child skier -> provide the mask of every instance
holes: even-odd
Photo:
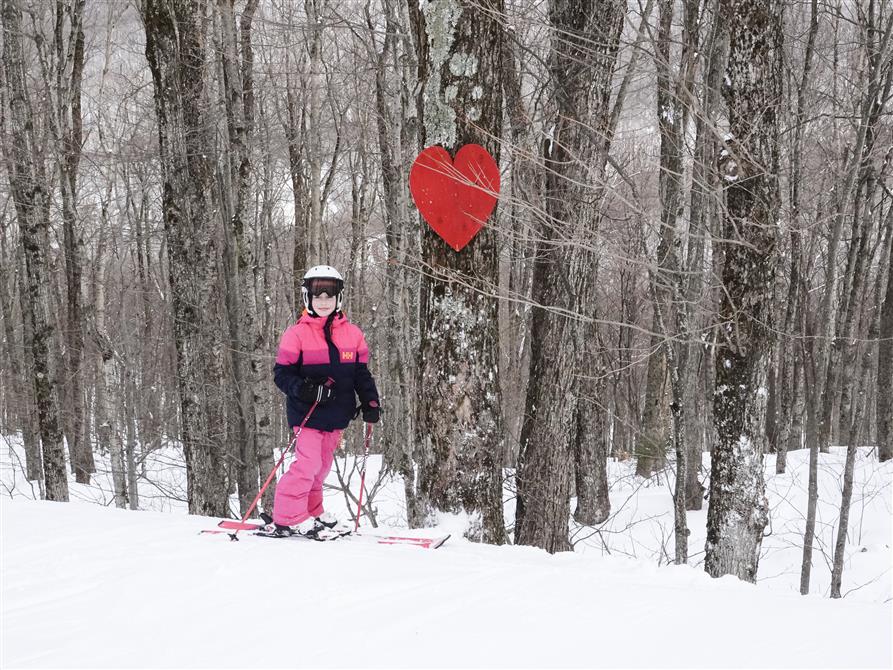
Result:
[[[296,433],[311,408],[316,405],[297,438],[294,461],[277,485],[272,516],[275,527],[271,534],[284,538],[297,532],[313,538],[324,528],[333,528],[338,522],[331,513],[324,512],[322,490],[343,430],[356,415],[355,394],[360,397],[363,421],[376,424],[380,417],[380,405],[375,381],[367,366],[369,353],[363,332],[342,314],[344,281],[338,271],[326,265],[312,267],[304,276],[301,290],[305,310],[299,320],[282,334],[274,369],[275,383],[286,396],[288,423]]]

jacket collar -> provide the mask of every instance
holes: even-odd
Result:
[[[305,324],[317,330],[322,331],[327,320],[326,318],[316,317],[311,316],[305,309],[297,323],[301,324]],[[343,313],[338,312],[332,322],[332,329],[334,330],[346,322],[346,318]]]

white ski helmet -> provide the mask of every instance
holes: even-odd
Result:
[[[311,315],[317,316],[312,306],[312,298],[324,292],[329,295],[336,297],[336,311],[340,311],[342,307],[344,281],[340,273],[334,268],[328,265],[319,265],[310,268],[303,277],[301,293],[304,306]]]

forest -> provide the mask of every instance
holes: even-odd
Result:
[[[707,506],[706,572],[754,581],[767,523],[763,457],[773,453],[779,474],[795,449],[809,452],[809,505],[803,512],[801,592],[809,591],[820,453],[846,446],[838,527],[847,529],[857,448],[871,445],[877,463],[893,456],[893,4],[887,0],[164,0],[0,0],[2,56],[0,71],[0,434],[22,436],[27,477],[47,500],[69,500],[69,478],[89,484],[100,454],[110,464],[116,507],[141,509],[138,484],[147,455],[174,443],[182,448],[189,513],[227,518],[244,515],[290,437],[283,399],[271,380],[279,336],[301,314],[301,279],[309,266],[329,263],[345,275],[344,312],[365,331],[383,411],[371,445],[389,473],[402,479],[409,527],[425,527],[438,511],[466,513],[465,537],[484,543],[530,545],[554,553],[569,550],[568,521],[596,527],[609,516],[607,463],[633,459],[639,478],[675,473],[672,561],[685,564],[692,552],[685,512]],[[469,143],[485,147],[500,168],[499,204],[464,249],[455,252],[421,217],[410,192],[409,171],[423,148],[441,146],[452,156]],[[839,598],[846,532],[837,532],[831,591]],[[345,431],[344,451],[361,452],[362,433]],[[506,486],[517,508],[511,525],[503,515]]]

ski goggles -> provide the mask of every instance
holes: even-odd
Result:
[[[310,295],[314,297],[319,297],[324,293],[331,297],[336,297],[343,289],[343,281],[333,278],[313,278],[305,282],[305,287]]]

